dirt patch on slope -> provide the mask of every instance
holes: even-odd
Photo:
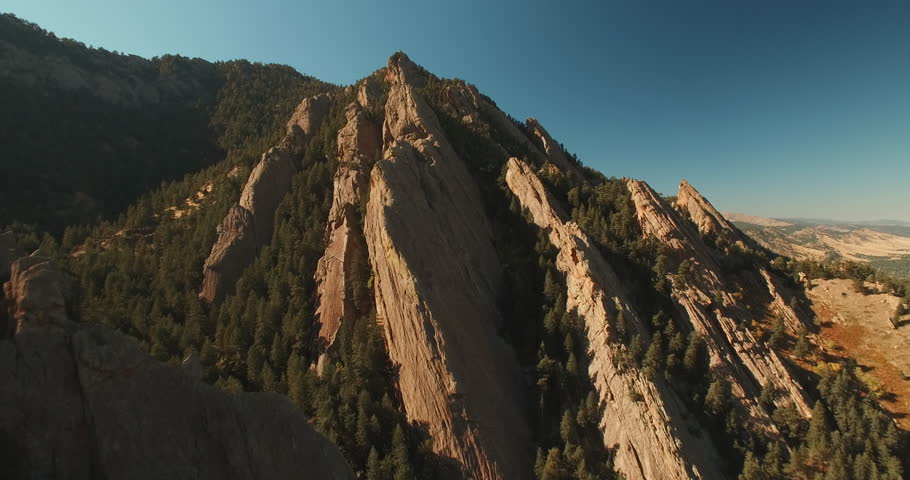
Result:
[[[814,287],[806,293],[813,303],[813,308],[822,326],[819,339],[820,346],[830,354],[841,357],[854,357],[861,366],[867,377],[867,382],[875,390],[878,386],[880,402],[894,417],[902,428],[910,430],[910,348],[910,315],[904,315],[897,329],[892,328],[890,320],[901,298],[886,294],[865,295],[856,292],[850,280],[813,280]]]

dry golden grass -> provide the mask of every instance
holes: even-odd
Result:
[[[867,383],[874,389],[878,389],[880,402],[894,417],[902,428],[910,430],[910,316],[905,315],[899,328],[893,329],[890,319],[901,299],[892,295],[882,294],[864,295],[855,291],[851,280],[814,280],[814,287],[807,293],[822,326],[818,341],[819,345],[826,353],[839,357],[853,357],[862,366]]]

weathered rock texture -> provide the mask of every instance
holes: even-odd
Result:
[[[381,107],[382,96],[383,92],[379,82],[371,76],[364,79],[357,88],[357,102],[364,108],[372,110],[377,107]]]
[[[712,234],[736,242],[743,242],[745,238],[739,230],[718,211],[694,188],[685,179],[680,182],[676,204],[678,208],[689,216],[703,234]]]
[[[574,175],[579,178],[583,178],[583,176],[576,166],[569,160],[561,145],[556,142],[538,121],[534,118],[528,118],[526,121],[527,128],[536,136],[538,141],[546,154],[549,161],[564,173]]]
[[[695,223],[702,235],[709,235],[741,248],[748,248],[759,249],[758,245],[743,233],[714,208],[712,204],[684,179],[680,184],[676,203],[677,207]],[[766,290],[769,297],[768,303],[773,313],[783,318],[786,326],[791,333],[798,334],[806,325],[807,320],[800,316],[798,312],[794,310],[784,298],[785,289],[780,280],[766,268],[758,266],[753,283],[754,290]],[[787,296],[793,296],[792,292],[787,292]]]
[[[802,415],[808,417],[811,413],[804,391],[771,348],[755,338],[749,330],[739,325],[751,322],[752,316],[725,284],[722,273],[715,258],[696,232],[643,181],[628,179],[627,184],[636,208],[638,221],[645,235],[658,240],[669,247],[676,257],[677,263],[686,259],[692,262],[691,275],[682,281],[682,287],[673,289],[673,297],[681,312],[691,322],[691,327],[705,338],[711,355],[712,369],[731,386],[731,391],[748,415],[749,420],[769,429],[774,429],[767,414],[756,402],[762,387],[768,385],[782,394],[778,401],[782,404],[793,404]],[[702,213],[696,212],[696,217],[703,217]]]
[[[302,143],[308,141],[310,137],[318,131],[321,124],[331,108],[333,101],[331,96],[327,94],[321,94],[314,97],[304,99],[296,108],[287,125],[287,136],[295,139]]]
[[[233,205],[218,228],[218,237],[203,267],[203,281],[199,297],[208,302],[218,302],[231,290],[245,268],[254,261],[259,249],[271,240],[275,210],[289,190],[296,168],[294,162],[294,146],[304,147],[313,134],[317,132],[331,105],[331,97],[325,93],[315,97],[304,99],[296,109],[287,125],[287,134],[282,142],[265,153],[250,175],[237,204]]]
[[[365,233],[374,275],[377,316],[384,330],[391,361],[399,366],[399,385],[408,420],[424,425],[433,441],[433,451],[450,460],[461,472],[456,476],[480,479],[528,478],[530,459],[529,431],[520,414],[522,376],[513,352],[496,333],[500,321],[496,301],[500,273],[487,218],[483,211],[478,190],[465,166],[442,133],[436,116],[416,90],[426,77],[404,54],[397,54],[389,60],[388,79],[391,85],[386,108],[383,136],[384,156],[372,169]]]
[[[353,479],[353,474],[338,450],[314,431],[287,399],[274,394],[227,394],[151,359],[130,339],[103,326],[74,323],[66,314],[67,284],[65,276],[43,257],[25,257],[14,263],[11,279],[5,286],[17,326],[14,339],[0,340],[0,440],[6,461],[0,470],[8,479],[42,478],[221,479],[302,478]]]
[[[548,156],[539,149],[544,145],[536,143],[518,127],[517,123],[511,119],[488,97],[480,93],[474,85],[461,82],[455,82],[445,87],[445,93],[444,102],[440,105],[445,112],[470,127],[485,134],[489,134],[489,129],[494,129],[505,137],[504,143],[510,143],[518,146],[522,153],[528,154],[533,162],[541,164],[548,160]],[[500,144],[496,144],[503,156],[504,161],[520,152],[510,152]]]
[[[339,131],[337,140],[339,163],[334,179],[333,201],[327,224],[327,245],[323,257],[319,260],[315,277],[317,284],[317,317],[320,324],[317,347],[324,352],[331,348],[343,320],[350,320],[353,313],[354,306],[350,297],[353,277],[358,276],[365,281],[369,265],[366,246],[361,228],[362,218],[360,211],[369,191],[369,170],[380,154],[381,135],[379,125],[372,121],[358,102],[354,102],[346,108],[347,124]],[[321,373],[324,355],[320,355],[317,367]]]
[[[591,356],[588,372],[602,402],[606,407],[601,426],[605,445],[610,448],[617,447],[615,467],[629,479],[664,479],[719,478],[717,453],[707,436],[693,436],[684,420],[685,408],[661,380],[653,382],[637,370],[616,368],[625,346],[609,340],[610,319],[615,321],[620,312],[639,333],[646,336],[645,328],[624,297],[624,290],[612,269],[597,249],[575,223],[571,222],[529,166],[512,157],[509,161],[506,179],[511,190],[531,216],[535,224],[546,231],[551,242],[558,250],[556,265],[566,275],[567,293],[567,310],[575,310],[584,324]]]

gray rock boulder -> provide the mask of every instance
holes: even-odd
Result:
[[[338,449],[311,428],[302,414],[282,395],[257,393],[228,394],[197,380],[182,370],[168,367],[147,356],[134,340],[99,325],[79,324],[66,315],[67,279],[48,259],[32,256],[14,262],[10,281],[5,286],[11,315],[17,326],[14,338],[0,340],[0,448],[4,453],[0,477],[8,479],[45,478],[91,479],[248,479],[275,478],[354,479],[353,474]]]

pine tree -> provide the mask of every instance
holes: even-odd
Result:
[[[811,347],[806,329],[802,329],[798,340],[796,344],[794,349],[794,353],[797,357],[802,359],[806,357],[810,353]]]
[[[565,410],[560,423],[560,434],[562,439],[565,444],[578,444],[578,435],[576,427],[575,417],[569,409]]]
[[[704,402],[704,406],[707,411],[718,418],[723,418],[729,407],[730,396],[728,386],[722,380],[716,379],[711,382],[708,390],[705,396]]]
[[[303,365],[302,361],[297,353],[292,353],[288,360],[287,373],[288,395],[293,402],[298,406],[303,406],[304,402],[307,397],[305,379],[306,370]]]
[[[829,449],[828,436],[830,429],[827,420],[827,410],[819,399],[814,405],[808,434],[806,438],[809,457],[815,460],[824,459],[828,454]]]
[[[743,468],[738,478],[740,480],[770,480],[768,476],[765,472],[760,461],[755,457],[751,451],[747,452]]]
[[[643,353],[644,353],[644,347],[643,342],[640,335],[637,334],[633,336],[628,349],[627,356],[631,364],[636,367],[640,367]]]
[[[782,446],[779,442],[773,441],[768,444],[767,452],[763,459],[763,468],[768,477],[772,479],[783,478],[784,452]]]
[[[541,447],[537,447],[536,456],[535,460],[534,469],[535,478],[541,479],[545,468],[546,460],[543,453],[543,449]]]
[[[381,480],[384,478],[381,461],[380,460],[379,454],[375,447],[371,447],[370,452],[368,456],[366,470],[367,480]]]
[[[540,480],[568,480],[569,476],[566,466],[559,448],[553,447],[548,452],[547,457]]]
[[[262,366],[262,371],[260,375],[260,382],[262,391],[276,391],[277,383],[272,369],[267,360]]]
[[[837,454],[831,457],[825,474],[822,480],[842,480],[850,478],[847,472],[846,460]]]
[[[576,357],[574,353],[570,353],[566,365],[566,372],[570,375],[575,376],[579,375],[579,368],[578,363]]]
[[[392,439],[392,449],[391,454],[394,464],[394,480],[409,480],[413,478],[413,473],[410,464],[406,438],[403,429],[400,425],[396,425]]]
[[[897,307],[892,315],[889,319],[893,328],[896,329],[900,326],[901,321],[900,320],[901,315],[903,311],[903,307],[902,303],[898,303]]]
[[[786,333],[784,321],[782,317],[778,316],[775,321],[774,327],[769,342],[772,348],[778,349],[784,346],[784,342],[786,337]]]
[[[698,333],[694,332],[689,335],[689,339],[683,360],[683,364],[684,368],[689,375],[695,377],[699,376],[704,373],[703,366],[703,359],[704,341]]]
[[[622,343],[625,341],[628,333],[628,326],[626,318],[623,310],[619,310],[616,316],[614,324],[615,328],[615,334],[614,341]]]
[[[650,344],[644,358],[643,367],[643,371],[646,376],[650,378],[654,378],[656,374],[662,370],[665,357],[663,346],[664,341],[660,331],[656,331],[653,336]]]
[[[544,294],[551,302],[555,302],[558,297],[560,293],[561,289],[554,273],[552,269],[547,269],[545,274],[544,289]]]

